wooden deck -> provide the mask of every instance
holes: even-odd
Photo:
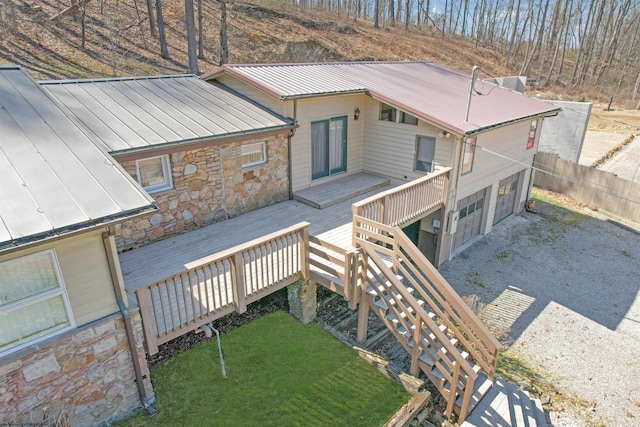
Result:
[[[207,256],[288,227],[303,221],[310,222],[310,233],[338,246],[346,249],[351,248],[352,224],[351,204],[393,187],[385,186],[333,205],[325,209],[317,209],[297,201],[288,201],[269,206],[237,217],[194,230],[123,253],[119,255],[124,280],[127,291],[131,292],[137,288],[179,273],[187,269],[189,265]]]
[[[363,172],[356,174],[345,176],[336,180],[298,191],[293,194],[293,199],[319,209],[324,209],[380,188],[387,187],[390,183],[389,179],[381,176]]]

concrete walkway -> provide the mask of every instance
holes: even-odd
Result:
[[[609,426],[640,426],[640,284],[640,234],[623,229],[609,222],[581,215],[546,204],[538,203],[539,214],[526,213],[508,218],[494,228],[493,232],[442,266],[440,271],[461,295],[477,295],[486,306],[481,314],[492,330],[506,337],[512,351],[520,356],[561,390],[583,404],[576,412],[570,411],[565,402],[565,411],[551,413],[551,421],[555,426],[585,425],[590,420]]]

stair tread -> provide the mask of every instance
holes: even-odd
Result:
[[[528,392],[523,390],[519,390],[520,398],[525,424],[528,427],[534,427],[537,425],[536,418],[536,410],[534,401],[531,397]]]
[[[514,383],[507,383],[507,390],[509,401],[509,405],[511,417],[511,425],[514,427],[526,427],[523,408],[523,403],[521,400],[519,391]]]
[[[471,413],[460,427],[489,427],[498,426],[511,427],[510,419],[506,419],[505,415],[510,418],[508,406],[509,403],[505,383],[503,377],[498,377],[491,389],[481,399]]]
[[[484,372],[479,374],[474,383],[474,388],[469,405],[468,411],[471,412],[478,404],[486,394],[490,391],[493,386],[493,381],[489,380]],[[462,401],[463,396],[459,396],[456,400],[455,405],[456,407],[460,408]]]
[[[534,399],[535,410],[536,418],[536,426],[539,427],[546,427],[548,426],[545,413],[540,400],[538,399]]]
[[[498,376],[491,390],[483,397],[460,427],[485,427],[494,426],[517,427],[523,426],[528,427],[548,427],[540,401],[530,396],[526,391],[519,390],[514,383],[506,383],[503,377]]]

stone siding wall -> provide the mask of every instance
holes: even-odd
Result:
[[[170,154],[173,189],[166,191],[152,194],[160,210],[147,216],[124,222],[116,226],[116,242],[120,251],[138,247],[160,239],[235,216],[288,199],[289,192],[288,169],[288,139],[286,134],[264,138],[188,151],[183,151]],[[267,163],[243,168],[241,162],[240,150],[241,144],[266,141]],[[121,165],[137,180],[136,161],[121,162]]]
[[[46,415],[50,419],[63,414],[71,425],[108,425],[127,416],[141,405],[123,318],[119,315],[113,315],[82,328],[78,332],[28,354],[6,362],[0,362],[0,425],[9,424],[31,425],[36,420],[42,420]],[[154,396],[144,352],[142,326],[139,310],[130,313],[138,347],[138,355],[145,380],[147,395],[151,400]]]

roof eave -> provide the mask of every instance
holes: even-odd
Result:
[[[529,115],[506,121],[485,126],[465,132],[463,136],[469,136],[473,135],[490,130],[501,127],[518,122],[532,119],[542,117],[544,118],[557,116],[562,109],[560,107],[555,109],[554,109]]]
[[[213,144],[218,140],[225,139],[241,138],[247,136],[259,136],[263,134],[269,134],[280,131],[283,132],[298,127],[294,123],[290,122],[287,124],[263,128],[256,130],[251,130],[214,135],[183,140],[172,141],[146,146],[129,148],[120,150],[112,150],[109,154],[118,158],[122,156],[141,153],[146,153],[168,148],[181,147],[186,149],[195,144],[210,142]]]
[[[133,219],[158,210],[155,203],[131,210],[79,223],[58,228],[8,241],[0,242],[0,254],[5,254],[69,237],[78,234],[109,226],[127,220]]]

